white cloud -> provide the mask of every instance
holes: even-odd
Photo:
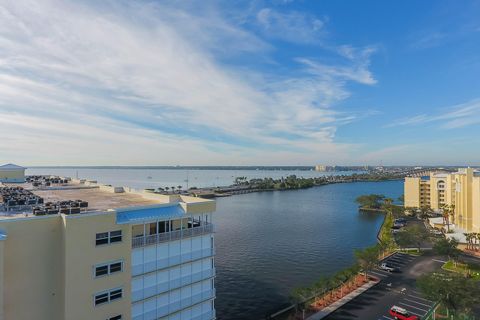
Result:
[[[480,123],[480,99],[474,99],[467,102],[448,107],[443,109],[443,112],[433,115],[421,114],[406,118],[396,120],[387,126],[390,127],[408,125],[414,125],[431,123],[435,123],[439,124],[439,127],[445,129],[453,129],[460,128]]]
[[[376,82],[368,70],[369,54],[351,48],[351,65],[334,66],[321,65],[311,60],[298,59],[309,68],[302,68],[287,75],[273,75],[227,64],[228,58],[240,53],[262,57],[271,49],[271,45],[225,18],[220,9],[210,6],[201,9],[167,3],[151,4],[142,2],[82,3],[46,0],[42,1],[12,1],[0,5],[0,147],[6,162],[22,158],[26,164],[243,164],[259,162],[259,157],[266,163],[290,163],[327,154],[341,156],[347,153],[349,144],[335,144],[334,137],[338,126],[354,120],[355,115],[344,114],[331,107],[349,96],[344,84],[350,80],[368,85]],[[267,22],[302,28],[299,16],[285,16],[270,12],[265,18]],[[309,17],[310,36],[322,31],[322,22]]]
[[[318,41],[320,36],[325,33],[324,28],[324,21],[307,14],[294,11],[286,13],[283,13],[270,8],[262,8],[257,14],[257,20],[266,35],[273,38],[277,38],[296,43],[313,43]]]

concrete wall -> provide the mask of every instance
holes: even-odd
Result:
[[[4,293],[3,295],[4,287],[4,263],[5,259],[4,252],[4,245],[5,241],[1,239],[0,240],[0,320],[5,320],[4,305]]]
[[[472,231],[475,232],[480,232],[480,177],[474,177],[472,183],[472,215],[473,219],[472,220]]]
[[[416,207],[416,208],[420,207],[420,178],[416,177],[407,177],[405,178],[404,187],[404,206],[407,207]]]
[[[65,320],[106,319],[122,313],[123,319],[130,319],[131,269],[131,229],[129,225],[117,225],[115,219],[115,212],[89,215],[74,215],[62,217],[65,228]],[[124,271],[117,273],[97,278],[94,277],[94,265],[123,259],[124,265]],[[123,287],[123,298],[115,301],[94,307],[94,294],[103,291]],[[122,230],[122,242],[95,246],[96,233],[106,232]]]
[[[60,216],[48,216],[42,217],[0,220],[0,229],[4,230],[8,238],[3,242],[4,248],[3,270],[4,274],[2,284],[4,299],[4,314],[5,320],[29,320],[33,319],[46,320],[63,320],[63,274],[62,261],[64,257],[61,248],[61,221]]]
[[[6,170],[4,169],[0,169],[0,182],[13,182],[17,183],[24,182],[25,180],[25,169],[14,169],[16,170],[10,169]]]

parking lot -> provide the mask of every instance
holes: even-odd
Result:
[[[424,298],[416,287],[416,279],[423,274],[431,272],[440,268],[444,261],[443,258],[436,256],[416,256],[400,253],[396,253],[383,261],[392,266],[398,268],[398,272],[389,272],[377,268],[371,272],[371,275],[378,277],[381,281],[377,285],[351,301],[340,308],[326,318],[331,320],[336,319],[378,319],[382,320],[389,319],[393,320],[393,318],[389,313],[389,309],[394,305],[405,309],[412,314],[419,316],[421,318],[429,312],[434,302]]]

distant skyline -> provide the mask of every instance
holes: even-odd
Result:
[[[318,164],[335,165],[480,165],[480,1],[309,1],[305,0],[237,1],[17,1],[0,3],[0,164],[11,162],[28,166],[55,165],[115,166],[120,165],[194,165],[276,165],[307,166]]]

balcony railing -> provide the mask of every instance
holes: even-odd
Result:
[[[189,285],[193,283],[209,279],[215,277],[215,269],[209,269],[201,271],[192,274],[174,279],[136,290],[132,290],[132,302],[136,302],[142,300],[144,300],[163,293]]]
[[[175,301],[169,303],[169,304],[161,306],[157,306],[156,308],[146,311],[145,310],[143,314],[135,315],[131,319],[135,320],[154,319],[164,317],[175,312],[177,312],[190,307],[196,304],[216,298],[215,297],[215,289],[210,289],[194,295],[190,297]],[[215,317],[215,313],[213,313],[211,318],[206,316],[199,319],[212,319]]]
[[[213,248],[207,248],[180,254],[178,255],[173,255],[155,260],[151,261],[146,261],[140,264],[132,265],[132,276],[138,276],[147,273],[160,270],[174,266],[193,261],[214,256],[215,252]]]
[[[142,247],[145,246],[175,240],[207,234],[214,232],[213,224],[209,223],[205,224],[197,227],[195,227],[168,232],[151,235],[132,238],[132,248]]]

